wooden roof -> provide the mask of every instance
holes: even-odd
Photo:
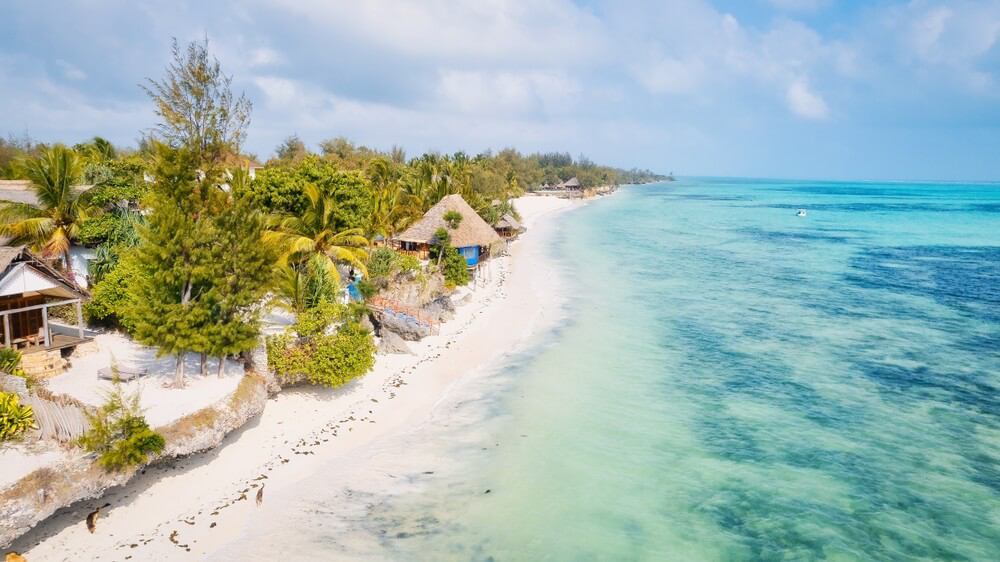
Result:
[[[573,177],[565,182],[562,187],[569,188],[580,188],[580,183],[577,177]]]
[[[418,221],[395,238],[400,241],[422,243],[431,243],[435,232],[441,227],[447,228],[451,236],[451,245],[458,248],[473,246],[488,246],[500,240],[499,236],[491,226],[483,220],[467,202],[458,193],[444,197]],[[463,216],[456,229],[448,228],[443,216],[449,211],[456,211]]]
[[[22,263],[27,262],[31,267],[47,277],[53,282],[71,293],[76,297],[81,298],[90,297],[86,291],[78,287],[66,277],[47,264],[24,246],[0,246],[0,283],[8,276],[8,274]]]

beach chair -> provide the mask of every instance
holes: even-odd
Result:
[[[123,366],[119,366],[117,369],[118,378],[120,381],[127,382],[148,374],[148,370],[144,368],[140,369],[135,367]],[[114,380],[115,376],[114,370],[110,367],[103,367],[98,370],[98,378],[102,380]]]

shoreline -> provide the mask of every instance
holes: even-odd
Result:
[[[440,334],[410,343],[415,355],[379,355],[373,372],[339,389],[300,387],[286,389],[269,401],[263,413],[229,435],[213,450],[149,467],[128,484],[111,489],[101,498],[64,508],[15,541],[11,548],[32,559],[59,560],[91,556],[117,560],[174,558],[199,559],[210,555],[242,537],[257,512],[254,498],[262,482],[265,486],[264,502],[315,473],[325,463],[408,428],[434,421],[435,410],[456,384],[475,373],[495,367],[553,319],[545,314],[555,307],[558,295],[544,266],[547,239],[534,232],[539,224],[550,227],[554,217],[585,202],[529,195],[515,201],[529,230],[511,247],[510,257],[494,258],[485,273],[491,279],[471,292],[467,302],[458,306],[454,318],[442,326]],[[88,534],[83,519],[92,508],[105,505],[95,533]]]

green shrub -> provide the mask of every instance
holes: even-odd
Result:
[[[129,285],[137,281],[139,273],[136,264],[126,256],[91,289],[91,300],[84,304],[83,311],[88,322],[99,325],[111,327],[121,328],[130,333],[134,330],[134,325],[130,318],[131,303],[128,290]]]
[[[301,337],[310,336],[325,332],[328,327],[338,320],[344,317],[345,311],[343,306],[324,299],[314,307],[306,309],[298,315],[296,324],[293,326],[293,330]]]
[[[0,392],[0,442],[19,437],[30,428],[36,427],[32,408],[28,405],[23,406],[19,405],[19,400],[17,394]]]
[[[314,307],[325,301],[336,301],[340,290],[340,278],[335,268],[331,266],[320,256],[314,256],[305,265],[304,282],[305,306],[309,308]]]
[[[294,382],[303,377],[310,383],[332,387],[339,387],[367,373],[374,365],[375,344],[370,334],[359,325],[350,321],[334,335],[319,334],[295,341],[291,335],[272,336],[267,339],[267,351],[269,367],[274,370],[283,382]]]
[[[373,297],[377,293],[377,289],[376,285],[367,279],[362,279],[356,283],[356,285],[364,300],[367,300]]]
[[[401,262],[400,255],[393,249],[384,247],[380,247],[373,250],[370,254],[367,268],[370,278],[374,280],[387,280],[391,278],[400,270]]]
[[[467,285],[470,280],[466,259],[455,248],[448,246],[445,250],[442,268],[446,283],[450,283],[459,286]]]
[[[413,273],[421,270],[421,265],[419,260],[415,256],[403,254],[404,255],[400,255],[400,262],[399,266],[401,271],[408,273]]]
[[[14,348],[0,347],[0,372],[2,372],[18,376],[23,376],[24,374],[21,368],[21,353]]]
[[[108,239],[116,226],[115,223],[119,220],[115,214],[111,213],[103,213],[94,217],[84,220],[80,225],[78,238],[80,243],[88,246],[102,243]]]
[[[151,429],[141,413],[139,394],[125,395],[120,384],[116,381],[104,404],[93,414],[87,414],[91,428],[78,441],[87,451],[99,453],[99,463],[107,470],[118,470],[145,463],[150,455],[161,452],[165,446],[164,438]]]
[[[438,228],[435,232],[431,241],[432,246],[429,252],[429,256],[431,260],[439,261],[442,249],[450,247],[451,236],[447,229],[443,228]]]
[[[442,218],[447,223],[448,227],[452,229],[456,229],[459,225],[463,217],[460,212],[454,210],[450,210],[445,212]]]

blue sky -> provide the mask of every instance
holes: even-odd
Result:
[[[0,134],[27,132],[37,140],[75,142],[97,134],[127,145],[155,121],[151,105],[137,85],[146,77],[160,77],[168,61],[171,36],[187,42],[207,34],[214,53],[255,106],[245,149],[266,158],[284,137],[294,132],[309,144],[340,135],[377,148],[402,144],[411,156],[428,150],[476,152],[489,147],[582,153],[599,162],[679,174],[846,179],[921,179],[1000,180],[1000,0],[939,1],[735,0],[620,1],[608,0],[454,0],[392,1],[249,0],[229,1],[6,0],[0,7]]]

